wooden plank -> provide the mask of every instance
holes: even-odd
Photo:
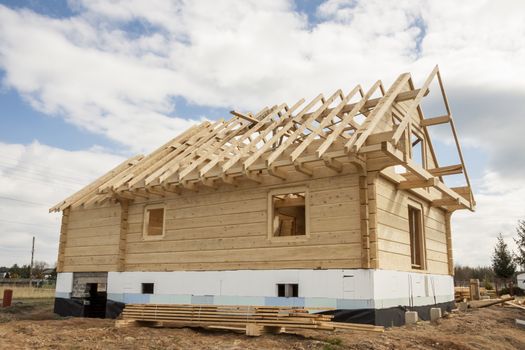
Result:
[[[278,125],[289,117],[305,100],[299,100],[292,108],[287,110],[277,121],[273,121],[264,131],[260,131],[259,135],[252,140],[248,137],[252,135],[245,135],[237,145],[242,147],[242,149],[238,151],[227,161],[220,167],[223,175],[241,159],[248,156],[257,146],[260,142],[264,142],[266,135],[274,130],[270,126]],[[255,126],[256,129],[259,125],[260,128],[265,127],[267,122],[285,106],[281,105],[278,111],[277,109],[261,123]],[[267,147],[267,146],[274,138],[264,143],[257,152]],[[248,145],[244,144],[243,141],[247,139],[251,140]],[[244,169],[247,170],[247,167],[244,167],[244,162],[243,164]],[[260,129],[257,129],[252,132],[253,133]]]
[[[360,101],[352,105],[352,107],[345,112],[344,109],[349,108],[347,107],[343,108],[343,112],[348,114],[344,115],[340,123],[335,127],[333,131],[319,147],[316,151],[318,157],[321,158],[334,142],[337,138],[346,128],[353,120],[356,115],[365,105],[368,101],[372,94],[376,91],[379,86],[381,86],[381,82],[377,81],[368,91],[364,97],[360,86],[358,86],[360,92],[362,97]],[[359,129],[356,127],[352,127],[356,130]]]
[[[463,173],[463,166],[460,164],[456,164],[458,165],[445,166],[432,169],[428,169],[428,173],[429,172],[434,176],[439,177],[448,175],[452,175],[459,174]]]
[[[375,107],[362,125],[359,130],[354,133],[349,141],[344,146],[346,151],[357,153],[359,150],[365,143],[368,136],[374,132],[375,127],[384,116],[389,108],[410,78],[409,74],[405,73],[400,75],[381,100]]]
[[[318,245],[312,246],[300,246],[270,247],[262,248],[258,247],[241,249],[236,249],[234,255],[231,250],[209,250],[157,253],[159,254],[140,253],[127,255],[127,263],[132,264],[163,263],[218,263],[226,261],[229,262],[256,262],[281,261],[294,260],[299,258],[305,260],[321,260],[327,258],[327,253],[320,250]],[[333,244],[324,246],[332,259],[347,259],[360,257],[359,244]],[[76,258],[86,264],[97,261],[89,257]]]
[[[123,171],[132,166],[137,162],[141,160],[145,156],[141,155],[137,155],[128,159],[120,164],[85,187],[49,209],[49,212],[63,210],[69,206],[84,199],[97,192],[99,186],[103,183],[116,176]]]
[[[308,146],[314,139],[318,137],[319,133],[322,132],[325,127],[331,123],[333,118],[344,108],[348,101],[349,101],[361,90],[360,86],[357,86],[345,96],[341,95],[341,100],[339,104],[330,111],[330,113],[322,118],[317,127],[294,149],[290,155],[292,161],[295,161],[305,150]]]
[[[231,113],[231,114],[238,117],[243,119],[252,123],[258,123],[259,121],[251,116],[233,110],[229,112]]]
[[[437,178],[430,178],[432,179],[424,180],[412,180],[404,181],[402,182],[397,185],[397,189],[401,190],[408,189],[419,188],[432,187],[437,186],[439,179]]]
[[[304,120],[302,120],[298,128],[278,147],[270,154],[266,160],[267,166],[271,166],[272,163],[302,134],[315,119],[327,108],[335,101],[337,97],[343,98],[342,91],[338,90],[323,103],[321,107],[319,107],[317,111]],[[248,159],[245,163],[245,168],[248,168],[250,163],[249,164]]]
[[[449,115],[445,115],[443,116],[435,117],[421,120],[421,126],[426,127],[435,125],[444,124],[450,122],[451,119]]]
[[[57,265],[57,272],[63,272],[64,267],[65,255],[65,250],[68,238],[68,225],[70,213],[70,209],[66,207],[63,211],[59,242],[59,249]]]
[[[243,270],[249,269],[254,270],[283,269],[348,269],[361,267],[361,258],[337,259],[325,258],[313,260],[312,259],[304,260],[297,258],[294,260],[278,260],[258,262],[259,261],[237,262],[227,262],[201,263],[137,263],[132,264],[127,262],[126,267],[127,271],[157,271],[161,270],[178,271],[204,271]],[[85,265],[86,267],[81,271],[89,271],[90,265]],[[99,268],[96,266],[91,266],[91,268]]]
[[[118,252],[117,271],[121,272],[126,270],[125,269],[126,248],[127,244],[128,222],[128,216],[129,202],[126,200],[120,202],[120,208],[121,206],[120,215],[120,227],[119,237]]]

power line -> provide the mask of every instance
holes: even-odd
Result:
[[[20,158],[11,157],[4,155],[0,155],[0,158],[4,158],[2,159],[13,161],[18,163],[16,164],[12,164],[14,165],[21,166],[19,164],[24,159]],[[31,159],[30,162],[31,165],[36,165],[43,168],[48,167],[49,167],[49,163],[43,163],[36,160]],[[76,177],[79,174],[75,171],[67,168],[63,169],[59,169],[61,173],[70,173],[68,174]]]
[[[49,204],[43,203],[35,202],[18,199],[9,197],[1,196],[0,195],[0,199],[9,200],[23,203],[36,205],[39,206],[46,206]]]
[[[21,173],[25,175],[33,175],[47,177],[51,177],[55,179],[57,178],[63,181],[76,184],[81,184],[90,180],[86,178],[84,179],[76,178],[60,175],[55,174],[51,172],[47,173],[29,167],[21,166],[17,166],[0,162],[0,168],[4,169],[13,173]]]
[[[15,224],[27,225],[34,226],[42,227],[43,226],[51,227],[55,227],[55,225],[47,224],[43,224],[27,223],[14,221],[2,219],[0,219],[0,222]]]
[[[59,187],[68,190],[77,190],[82,187],[86,185],[84,184],[75,184],[63,182],[59,182],[62,180],[56,180],[51,179],[51,181],[50,181],[46,179],[35,177],[28,176],[24,174],[15,174],[17,175],[12,175],[9,177],[26,182],[28,182],[40,184],[45,184],[49,185],[52,181],[54,183],[53,187]],[[1,174],[0,177],[2,176]]]

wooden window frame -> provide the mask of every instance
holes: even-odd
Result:
[[[300,241],[307,240],[310,236],[310,201],[309,190],[307,186],[293,186],[289,187],[285,187],[273,189],[268,192],[268,208],[267,231],[268,239],[274,241]],[[274,211],[272,197],[278,195],[293,193],[297,193],[298,192],[305,192],[305,235],[285,236],[273,236],[273,221]]]
[[[414,128],[410,131],[409,143],[410,141],[410,159],[415,162],[419,165],[421,165],[422,168],[427,169],[428,167],[427,160],[428,162],[426,148],[427,150],[427,143],[423,133],[418,130]],[[414,159],[414,148],[417,147],[421,147],[421,159]],[[419,140],[420,144],[421,145],[412,146],[412,136],[413,136]],[[421,164],[418,163],[421,162]]]
[[[163,202],[158,204],[152,204],[144,206],[143,219],[143,240],[160,240],[165,237],[166,227],[166,206]],[[163,212],[162,235],[149,235],[147,234],[149,219],[149,209],[163,209],[164,213]]]
[[[410,259],[411,269],[417,271],[424,271],[427,269],[426,250],[426,244],[425,223],[424,206],[420,202],[410,198],[408,202],[407,208],[408,222],[408,228],[410,251]],[[419,230],[420,238],[419,246],[420,252],[420,258],[421,262],[419,266],[412,263],[412,244],[410,222],[410,213],[411,209],[419,211],[420,217],[419,215],[420,220],[419,224],[420,226]]]

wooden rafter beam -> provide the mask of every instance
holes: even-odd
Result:
[[[459,198],[443,198],[435,200],[434,199],[431,203],[431,206],[435,207],[448,206],[457,206],[461,205],[461,202]]]
[[[281,170],[274,166],[270,166],[267,170],[270,175],[281,179],[284,180],[288,179],[287,178],[287,176],[285,172]]]
[[[459,174],[463,173],[463,168],[462,164],[456,164],[458,165],[445,166],[427,170],[434,176],[438,176],[438,177],[442,176]]]
[[[254,116],[244,114],[233,110],[229,112],[231,113],[231,114],[238,117],[248,121],[252,123],[256,123],[260,122],[256,119],[252,117]]]
[[[249,171],[245,171],[245,174],[246,178],[258,184],[262,183],[262,179],[260,173],[257,171],[251,171],[247,170]]]
[[[342,172],[343,168],[343,164],[332,157],[326,156],[324,158],[323,156],[323,161],[326,166],[331,169],[338,173]]]
[[[403,152],[397,149],[389,142],[384,142],[382,145],[382,149],[385,153],[387,155],[398,164],[403,166],[420,179],[427,181],[433,178],[435,176],[416,163],[410,160],[405,160]],[[441,192],[444,198],[450,198],[458,202],[456,204],[464,206],[463,208],[473,209],[474,203],[469,200],[464,198],[440,181],[438,181],[434,188]]]
[[[294,166],[296,170],[302,173],[311,177],[312,175],[313,177],[313,170],[305,164],[297,161],[294,161]]]
[[[410,75],[406,73],[400,75],[389,89],[361,126],[359,130],[354,133],[350,139],[345,145],[345,150],[348,152],[352,152],[357,153],[361,147],[365,144],[366,140],[370,134],[372,134],[376,126],[384,116],[387,111],[410,79]]]
[[[427,180],[412,180],[404,181],[398,184],[397,188],[401,190],[405,189],[422,188],[429,187],[433,187],[438,185],[439,179],[435,177]]]
[[[450,122],[451,119],[449,115],[445,115],[443,116],[436,117],[425,119],[424,118],[421,122],[422,127],[426,127],[434,125],[444,124]]]
[[[397,102],[401,102],[413,99],[417,96],[421,89],[415,89],[413,90],[401,92],[397,94],[394,101]],[[381,101],[382,97],[378,97],[380,98],[367,99],[365,103],[361,106],[360,106],[359,110],[364,110],[373,108],[377,106]],[[361,104],[358,102],[356,103],[351,103],[346,105],[342,110],[338,112],[338,115],[343,115],[353,110],[356,105]],[[334,108],[327,108],[321,115],[321,117],[325,117],[327,115],[331,113]],[[426,96],[430,91],[427,90],[424,95]],[[305,117],[309,117],[311,115],[306,113]]]
[[[294,117],[290,120],[284,118],[281,122],[285,125],[280,124],[275,126],[282,126],[279,130],[275,130],[271,139],[266,142],[263,146],[258,149],[245,160],[243,164],[244,169],[249,169],[250,166],[264,154],[267,150],[272,149],[280,149],[285,144],[281,142],[277,148],[273,148],[276,143],[280,140],[282,141],[282,137],[294,126],[294,121],[303,119],[305,113],[309,111],[316,104],[323,99],[323,95],[320,94],[309,103]],[[229,166],[230,167],[234,165],[228,163],[222,166],[223,171],[227,171]],[[291,135],[288,135],[288,140],[290,139]]]
[[[350,93],[345,96],[341,95],[341,100],[338,106],[332,109],[330,113],[320,120],[318,127],[309,134],[301,143],[301,144],[294,149],[291,154],[292,161],[296,160],[308,146],[316,137],[320,135],[324,128],[331,122],[332,118],[336,116],[342,109],[346,104],[349,101],[359,92],[363,95],[361,87],[357,85]]]
[[[181,180],[180,183],[184,188],[189,190],[192,191],[197,192],[198,189],[195,181]]]
[[[221,180],[226,183],[232,185],[236,185],[237,183],[234,177],[230,175],[224,174],[221,176]]]
[[[338,98],[344,99],[344,96],[341,90],[337,90],[334,94],[329,97],[318,110],[309,116],[301,125],[293,134],[289,136],[287,140],[270,154],[267,159],[267,165],[270,166],[296,139],[298,137],[302,134],[310,123],[311,123]],[[246,169],[247,167],[245,162]]]

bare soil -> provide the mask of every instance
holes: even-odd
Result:
[[[435,323],[421,322],[416,325],[388,329],[383,333],[371,333],[347,331],[307,331],[297,334],[264,335],[254,338],[228,331],[209,331],[188,328],[174,329],[150,328],[114,328],[114,320],[75,318],[62,318],[52,313],[52,300],[27,300],[10,308],[0,309],[0,349],[298,349],[320,349],[325,350],[360,349],[525,349],[525,330],[515,327],[515,318],[525,319],[525,310],[495,306],[481,309],[472,309],[464,313],[453,313]]]

